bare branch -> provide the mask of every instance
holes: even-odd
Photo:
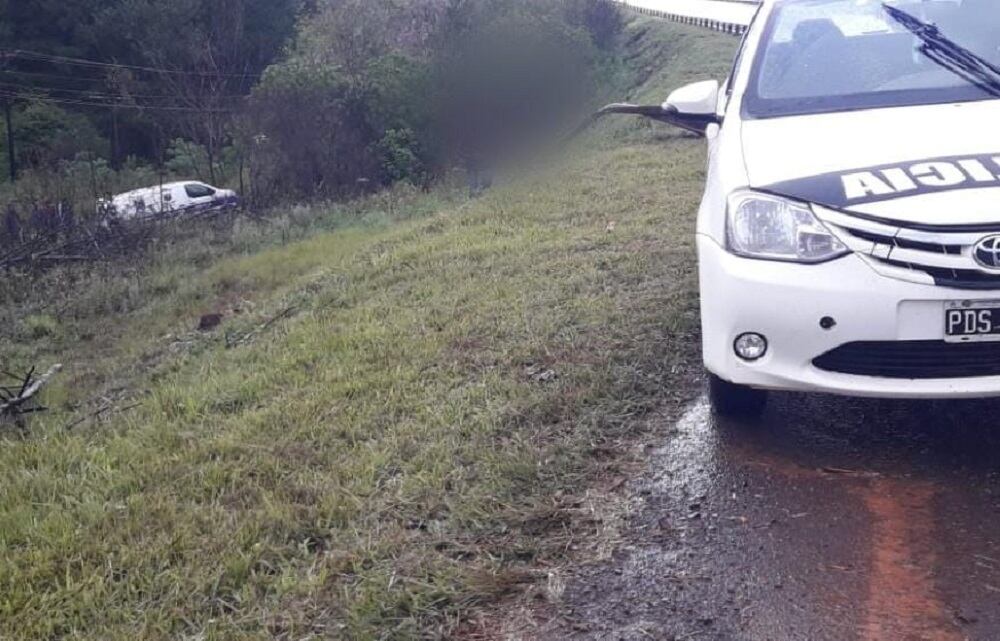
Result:
[[[44,408],[30,406],[31,401],[42,389],[62,368],[62,364],[55,364],[44,374],[38,378],[34,377],[35,368],[32,368],[23,380],[17,395],[0,404],[0,418],[12,418],[16,419],[25,414],[43,410]]]

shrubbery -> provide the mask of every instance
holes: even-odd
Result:
[[[13,115],[17,123],[17,137],[16,160],[20,166],[51,170],[63,161],[71,160],[79,154],[104,154],[107,150],[108,142],[85,116],[44,102],[28,100],[16,106]],[[0,162],[4,177],[9,172],[6,127],[0,119]]]

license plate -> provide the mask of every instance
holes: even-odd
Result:
[[[1000,301],[991,301],[959,302],[947,303],[945,307],[945,340],[951,342],[1000,341]]]

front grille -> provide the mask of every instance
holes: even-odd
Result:
[[[870,341],[849,343],[836,348],[814,359],[813,364],[824,371],[856,375],[900,379],[937,379],[1000,376],[1000,342],[950,343],[942,341]]]
[[[888,246],[940,254],[961,255],[963,247],[957,244],[946,244],[916,241],[896,236],[887,236],[868,232],[858,229],[844,228],[848,233],[855,237],[877,244],[883,244]]]
[[[894,221],[876,220],[850,213],[815,207],[816,213],[850,249],[864,257],[885,275],[915,282],[934,284],[945,287],[972,290],[1000,289],[1000,270],[986,270],[973,259],[973,247],[979,240],[992,233],[1000,233],[1000,225],[966,229],[960,227],[908,225]]]
[[[1000,275],[973,269],[959,269],[928,266],[919,266],[909,263],[903,263],[887,259],[875,258],[880,263],[904,269],[917,270],[927,274],[934,280],[935,284],[959,289],[976,290],[992,290],[1000,288]]]

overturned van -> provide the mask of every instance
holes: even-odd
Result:
[[[98,203],[98,208],[108,214],[122,220],[159,216],[168,214],[213,209],[235,208],[239,205],[238,195],[231,190],[217,188],[198,181],[179,181],[156,186],[134,190],[116,195],[110,199]]]

